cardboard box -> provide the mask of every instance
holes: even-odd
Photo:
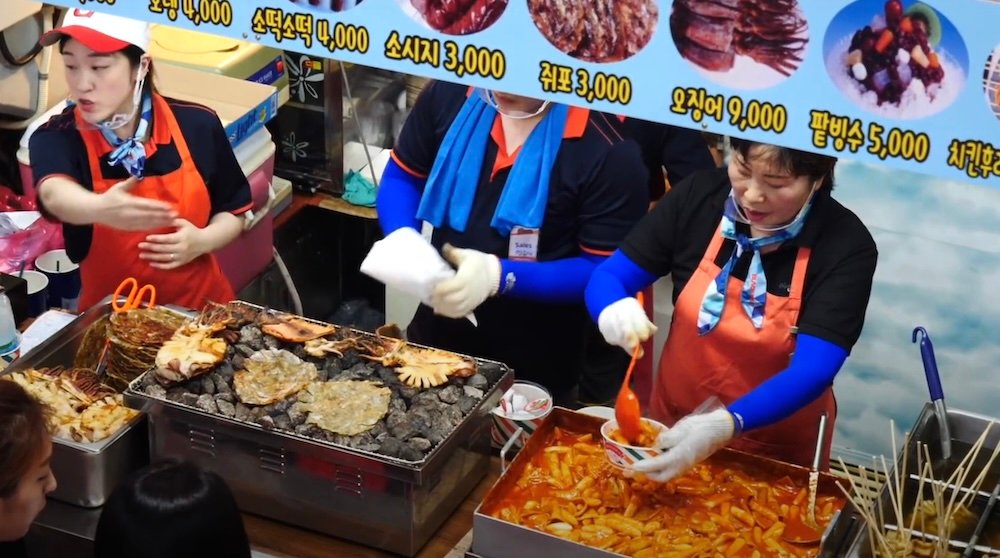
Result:
[[[217,112],[225,128],[231,144],[235,147],[243,140],[261,128],[277,114],[278,104],[278,93],[274,86],[251,82],[168,64],[156,65],[157,85],[163,95],[209,106]]]

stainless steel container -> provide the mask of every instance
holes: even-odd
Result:
[[[620,556],[616,553],[595,548],[494,517],[488,513],[520,478],[523,471],[534,455],[544,450],[551,431],[557,427],[574,432],[594,434],[600,440],[600,427],[606,420],[560,408],[555,408],[528,440],[524,447],[486,495],[474,513],[472,547],[466,556],[476,558],[548,558],[570,556],[577,558],[608,558]],[[723,459],[749,464],[755,468],[777,476],[789,475],[793,478],[801,478],[804,486],[810,473],[808,469],[728,449],[721,449],[718,454]],[[821,495],[841,495],[836,485],[839,481],[831,475],[821,472],[817,492]],[[823,538],[829,535],[829,528]]]
[[[111,437],[96,443],[79,443],[72,440],[54,437],[51,467],[58,482],[58,487],[49,497],[67,503],[88,508],[101,506],[117,484],[131,472],[147,464],[148,460],[146,426],[144,418],[141,414]],[[76,353],[87,330],[93,323],[112,312],[111,303],[106,301],[86,311],[60,331],[11,364],[2,374],[8,374],[35,368],[52,367],[72,367]]]
[[[948,478],[986,428],[993,423],[984,444],[971,468],[972,473],[966,483],[985,466],[992,452],[1000,443],[1000,424],[997,418],[949,408],[947,414],[952,446],[952,458],[945,463],[941,459],[940,431],[934,405],[927,402],[910,431],[911,435],[893,467],[902,467],[903,454],[907,456],[910,473],[904,488],[904,512],[912,510],[917,498],[919,487],[915,466],[918,443],[926,444],[934,467],[935,479]],[[820,555],[825,556],[871,557],[868,526],[853,506],[848,505],[838,517]],[[975,545],[975,556],[1000,556],[1000,513],[994,510],[987,522],[984,532],[987,536]],[[970,507],[977,517],[984,511],[992,488],[1000,479],[1000,460],[991,467]],[[963,529],[952,533],[951,549],[960,554],[966,549],[971,530]],[[884,487],[879,495],[886,509],[890,509],[888,492]],[[921,498],[928,497],[927,487]],[[894,522],[887,519],[890,530]]]
[[[282,431],[266,430],[256,424],[211,414],[141,392],[144,375],[135,379],[124,393],[127,405],[146,411],[149,423],[149,448],[152,459],[172,456],[188,459],[223,476],[233,491],[241,510],[407,556],[415,555],[487,473],[490,459],[490,410],[497,405],[503,392],[513,384],[513,373],[501,364],[503,374],[484,395],[478,404],[448,436],[420,462],[408,462]]]

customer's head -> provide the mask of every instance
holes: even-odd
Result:
[[[199,557],[242,558],[251,556],[249,543],[242,520],[231,491],[220,476],[187,462],[176,460],[168,460],[153,464],[135,473],[115,489],[105,504],[98,524],[95,541],[95,558],[150,558]]]
[[[46,495],[56,489],[56,481],[49,466],[52,450],[51,438],[47,425],[46,408],[14,381],[0,380],[0,541],[10,541],[22,538],[27,532],[31,524],[46,504]]]

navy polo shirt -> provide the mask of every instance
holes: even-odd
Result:
[[[548,201],[539,239],[538,260],[544,261],[574,256],[583,251],[595,253],[610,253],[644,213],[649,204],[645,188],[649,180],[639,146],[625,135],[622,123],[616,117],[571,106],[562,142],[550,179]],[[445,135],[469,94],[468,86],[432,81],[421,94],[403,128],[392,155],[400,166],[416,176],[425,177],[429,174]],[[461,248],[472,248],[504,258],[508,255],[508,239],[489,226],[517,153],[506,154],[499,116],[493,126],[468,223],[464,233],[445,227],[435,230],[433,244],[440,246],[447,242]]]
[[[207,186],[211,203],[211,215],[223,212],[240,214],[252,208],[251,192],[247,179],[238,162],[217,114],[211,109],[202,105],[166,98],[187,144],[194,164]],[[92,172],[83,138],[77,130],[72,107],[67,108],[36,129],[29,141],[32,173],[36,186],[49,176],[62,175],[78,183],[89,190],[93,190]],[[167,133],[160,137],[155,132],[149,141],[154,143],[155,149],[147,159],[144,171],[146,176],[161,176],[176,171],[181,166],[181,157],[173,140]],[[68,257],[75,262],[81,262],[89,253],[93,229],[92,225],[76,225],[64,223],[63,228]],[[120,181],[130,177],[123,166],[110,166],[107,153],[101,160],[99,172],[103,178]]]
[[[638,145],[625,135],[622,123],[617,117],[576,107],[570,108],[562,142],[551,174],[546,211],[539,236],[538,261],[548,261],[577,256],[583,253],[611,254],[648,208],[648,174]],[[407,333],[412,341],[506,363],[513,368],[518,379],[539,382],[556,395],[564,394],[575,385],[582,362],[582,338],[588,320],[583,301],[570,304],[555,304],[500,295],[486,300],[475,312],[479,323],[478,329],[465,320],[454,320],[435,315],[429,307],[420,305]],[[443,139],[470,92],[466,86],[433,81],[421,94],[403,128],[392,156],[400,166],[415,176],[426,177],[431,170]],[[492,129],[466,231],[461,233],[446,226],[434,230],[433,244],[439,248],[446,242],[460,248],[470,248],[507,258],[510,239],[489,226],[517,152],[508,155],[499,116]]]
[[[788,297],[798,247],[811,247],[797,327],[800,333],[811,335],[838,345],[849,351],[857,341],[861,333],[877,261],[877,248],[869,231],[857,216],[830,196],[827,191],[816,195],[806,221],[798,236],[781,244],[777,250],[761,255],[769,295]],[[700,262],[722,218],[724,203],[731,189],[727,168],[696,173],[673,187],[629,235],[622,246],[622,251],[644,269],[658,276],[671,275],[673,282],[673,298],[675,302]],[[733,279],[746,280],[751,254],[747,251],[737,262],[732,273]],[[735,241],[725,240],[714,261],[722,267],[735,249]],[[747,225],[738,223],[737,229],[749,234]]]
[[[644,161],[649,170],[649,198],[651,202],[659,200],[665,192],[664,173],[670,184],[675,185],[695,171],[712,169],[717,167],[715,160],[703,135],[700,131],[628,117],[623,121],[626,134],[637,142],[641,148]]]

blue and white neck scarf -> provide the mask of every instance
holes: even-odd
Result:
[[[469,95],[445,136],[426,183],[416,217],[431,223],[436,229],[444,223],[455,231],[464,232],[475,197],[490,134],[497,112],[475,92]],[[553,103],[548,112],[536,126],[525,142],[509,174],[491,221],[491,226],[506,237],[515,225],[536,229],[541,227],[547,205],[550,176],[560,147],[568,113],[568,107]]]
[[[704,335],[713,330],[720,321],[726,301],[727,285],[734,266],[744,252],[748,250],[752,252],[752,257],[741,294],[742,307],[756,329],[762,329],[767,293],[767,284],[761,258],[760,250],[766,247],[784,242],[797,236],[802,230],[811,204],[810,200],[797,219],[786,229],[776,232],[771,236],[752,238],[736,231],[736,221],[739,217],[732,192],[725,203],[720,232],[724,238],[735,240],[736,245],[730,257],[714,280],[710,282],[702,301],[697,324],[699,335]]]
[[[143,96],[139,122],[135,133],[132,137],[125,139],[120,138],[111,130],[102,126],[100,130],[105,138],[114,149],[109,156],[109,162],[111,166],[122,165],[131,176],[142,179],[146,160],[146,151],[142,140],[151,126],[152,114],[152,102],[151,95],[147,92]]]

